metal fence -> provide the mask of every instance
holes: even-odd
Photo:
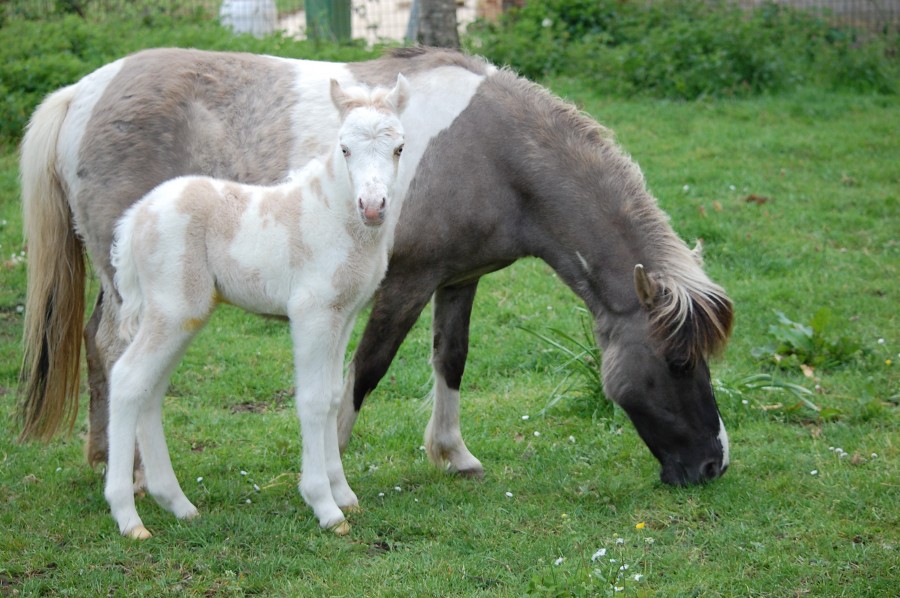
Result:
[[[87,18],[99,18],[107,14],[120,13],[124,9],[135,11],[159,11],[175,14],[184,14],[201,11],[213,18],[218,15],[222,0],[4,0],[1,10],[6,9],[7,15],[27,13],[32,16],[63,10],[80,13]],[[851,26],[877,32],[900,31],[900,0],[774,0],[779,3],[816,12],[838,24]],[[413,0],[351,0],[352,36],[373,42],[379,39],[402,40],[406,33]],[[457,17],[462,31],[477,17],[494,18],[510,6],[524,4],[528,0],[457,0]],[[304,36],[306,27],[304,8],[304,0],[275,0],[278,13],[277,28],[290,35]],[[733,0],[748,8],[773,0]]]

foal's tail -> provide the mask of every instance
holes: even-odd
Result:
[[[137,332],[143,308],[143,294],[135,265],[132,240],[135,224],[135,207],[130,207],[116,225],[114,240],[111,251],[111,262],[114,272],[114,283],[122,300],[119,316],[120,325],[119,330],[120,337],[125,340],[131,340]]]
[[[74,85],[56,92],[44,100],[34,113],[28,125],[21,147],[20,169],[25,239],[27,243],[27,292],[23,335],[24,355],[20,372],[18,417],[22,425],[20,440],[38,438],[47,441],[64,423],[71,432],[78,407],[80,359],[85,301],[85,261],[83,244],[75,233],[72,215],[56,169],[58,136],[76,89]]]

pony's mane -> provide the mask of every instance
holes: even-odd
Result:
[[[671,360],[691,366],[723,350],[731,333],[733,322],[733,305],[722,287],[710,280],[703,270],[699,259],[671,228],[668,215],[660,209],[655,198],[648,191],[641,169],[615,141],[613,133],[589,115],[540,86],[524,79],[504,67],[492,77],[516,98],[508,103],[513,110],[527,111],[537,124],[528,134],[534,139],[536,148],[565,146],[571,149],[574,157],[585,162],[586,171],[613,173],[606,179],[615,181],[614,197],[620,201],[610,205],[608,209],[617,211],[635,229],[627,235],[651,249],[634,252],[643,255],[657,294],[650,313],[653,334],[663,345],[662,350]],[[592,196],[584,201],[596,201],[596,197]]]
[[[395,48],[388,51],[384,57],[412,62],[421,59],[425,68],[431,69],[444,66],[453,66],[463,68],[477,74],[483,74],[492,67],[485,59],[464,53],[458,50],[424,46],[414,46],[410,47]],[[406,75],[411,74],[406,70],[402,70]]]

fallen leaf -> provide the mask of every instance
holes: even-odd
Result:
[[[767,197],[754,194],[749,194],[743,199],[747,203],[754,203],[758,205],[762,205],[769,201],[769,198]]]

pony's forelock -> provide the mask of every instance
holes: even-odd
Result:
[[[663,351],[672,361],[695,367],[700,361],[719,354],[723,351],[731,334],[733,323],[733,305],[722,287],[710,281],[698,266],[691,267],[685,262],[686,268],[652,276],[658,289],[657,302],[649,314],[654,335],[663,342]]]

